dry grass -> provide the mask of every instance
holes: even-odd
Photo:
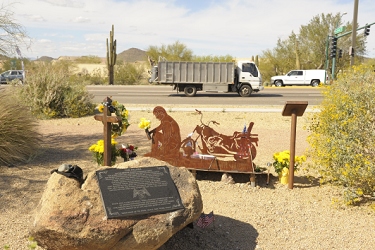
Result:
[[[0,94],[0,138],[0,165],[4,165],[11,166],[16,163],[29,161],[35,153],[39,147],[41,137],[38,132],[37,123],[36,119],[33,117],[28,109],[17,102],[15,97],[8,91],[2,91]]]

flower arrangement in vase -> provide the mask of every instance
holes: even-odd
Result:
[[[280,182],[283,184],[287,184],[288,182],[289,171],[290,161],[290,153],[289,149],[284,151],[278,152],[273,154],[273,158],[274,160],[273,164],[272,164],[275,170],[275,171],[279,176]],[[294,165],[294,171],[297,171],[298,169],[302,164],[302,163],[306,161],[306,157],[307,156],[304,155],[300,156],[295,156]]]
[[[133,160],[137,155],[136,150],[139,148],[132,145],[128,145],[130,144],[124,145],[123,143],[120,149],[119,147],[118,153],[119,151],[119,156],[121,156],[124,160],[124,162],[131,160]]]
[[[94,144],[93,144],[89,147],[89,151],[91,151],[93,155],[93,157],[99,166],[102,166],[104,161],[104,140],[99,140]],[[117,142],[112,137],[111,142],[111,163],[113,166],[116,162],[116,159],[119,154],[117,148],[116,149]]]

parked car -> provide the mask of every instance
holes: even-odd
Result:
[[[325,70],[292,70],[285,75],[275,76],[271,77],[271,83],[278,87],[289,85],[310,85],[314,87],[318,86],[320,83],[324,83],[325,81],[324,80],[327,76]]]
[[[0,74],[1,82],[1,84],[7,84],[7,83],[16,79],[19,79],[19,82],[20,80],[22,84],[24,80],[24,71],[22,70],[9,70]]]

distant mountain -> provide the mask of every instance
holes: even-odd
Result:
[[[121,60],[125,62],[130,62],[143,61],[147,61],[147,56],[146,51],[141,50],[136,48],[131,48],[122,52],[117,55],[117,60]]]
[[[43,57],[40,57],[34,61],[42,61],[49,62],[53,60],[54,60],[54,58],[46,56],[41,56]]]

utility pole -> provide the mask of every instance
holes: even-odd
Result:
[[[355,47],[356,36],[357,26],[358,7],[358,4],[359,0],[354,0],[354,9],[353,13],[352,34],[351,42],[350,55],[351,57],[350,62],[350,66],[352,66],[354,65]]]

